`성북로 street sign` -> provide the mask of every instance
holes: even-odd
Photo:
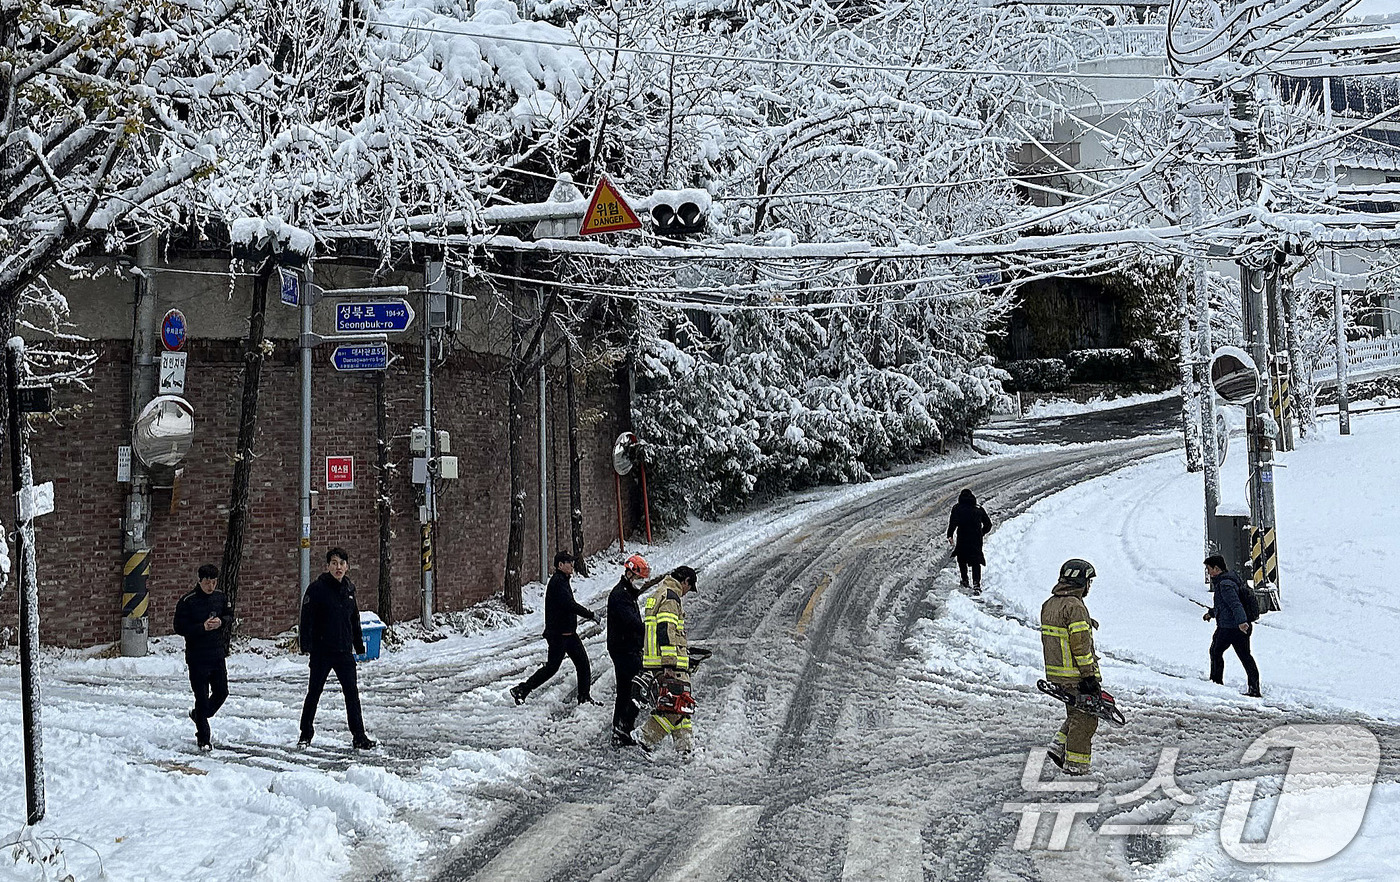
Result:
[[[406,330],[413,321],[414,311],[406,300],[399,299],[337,304],[335,333],[378,332],[398,332]]]
[[[641,228],[641,221],[616,188],[607,177],[603,175],[596,186],[579,231],[579,235],[590,235]]]
[[[358,344],[341,344],[334,349],[331,359],[333,367],[339,371],[362,371],[385,370],[388,366],[390,355],[388,344],[381,342]]]

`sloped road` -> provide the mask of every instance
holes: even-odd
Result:
[[[1054,708],[1025,686],[958,672],[957,655],[970,651],[965,640],[936,628],[957,585],[942,536],[947,512],[962,487],[972,486],[1001,520],[1066,487],[1175,446],[1175,438],[1155,437],[997,457],[883,482],[878,492],[809,516],[781,536],[726,542],[694,561],[703,583],[686,605],[691,641],[716,649],[696,680],[699,755],[686,762],[666,748],[651,757],[566,745],[555,755],[562,774],[546,798],[506,808],[499,826],[464,847],[437,880],[854,880],[1044,879],[1044,863],[1086,862],[1111,878],[1126,878],[1161,854],[1159,839],[1079,836],[1068,853],[1016,847],[1019,816],[1005,805],[1048,798],[1025,787],[1027,757],[1059,724]],[[1151,776],[1162,747],[1178,747],[1177,781],[1217,781],[1220,744],[1243,745],[1282,721],[1266,708],[1221,714],[1180,706],[1136,706],[1131,728],[1103,732],[1096,743],[1128,790]],[[914,634],[954,662],[930,675],[909,641]],[[1395,737],[1387,730],[1384,775],[1395,777]],[[610,674],[597,691],[611,693]]]

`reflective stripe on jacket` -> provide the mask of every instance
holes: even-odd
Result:
[[[1076,683],[1083,677],[1101,677],[1094,646],[1092,631],[1094,623],[1083,600],[1086,589],[1068,582],[1061,582],[1056,585],[1050,597],[1041,608],[1041,633],[1047,679],[1059,683]]]
[[[688,648],[679,584],[668,575],[654,593],[647,598],[643,615],[644,628],[643,667],[648,669],[671,668],[679,672],[689,672]]]

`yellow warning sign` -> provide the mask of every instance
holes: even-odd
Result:
[[[595,188],[580,230],[580,236],[635,229],[642,227],[640,220],[606,176],[602,176]]]

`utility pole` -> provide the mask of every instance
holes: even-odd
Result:
[[[13,489],[15,493],[15,538],[18,561],[22,714],[24,733],[27,822],[30,826],[42,820],[46,812],[41,721],[41,690],[39,674],[39,612],[33,519],[35,515],[32,467],[27,446],[28,422],[20,408],[19,386],[26,370],[23,340],[15,336],[6,345],[8,430],[10,437],[10,458]]]
[[[153,503],[149,473],[139,456],[132,456],[123,538],[122,618],[120,636],[120,652],[123,657],[142,657],[148,653],[148,585],[151,547],[149,529]],[[139,415],[154,396],[157,381],[159,316],[155,269],[159,261],[157,236],[149,235],[138,244],[132,343],[133,347],[129,415],[129,425],[134,428]]]
[[[299,591],[304,595],[311,581],[311,488],[312,384],[312,349],[316,341],[312,324],[314,292],[312,262],[308,259],[300,298],[301,352],[301,431],[300,492]]]
[[[433,425],[432,353],[432,300],[435,294],[445,295],[448,289],[447,265],[445,261],[428,263],[423,306],[424,312],[422,317],[424,354],[423,403],[424,414],[423,421],[426,432],[426,446],[423,454],[427,465],[424,486],[424,504],[420,511],[421,619],[423,627],[431,629],[434,606],[434,535],[436,516],[436,505],[434,456],[436,441]]]
[[[540,579],[542,583],[547,583],[551,575],[551,562],[549,554],[549,543],[547,445],[547,360],[544,356],[545,347],[541,339],[540,352],[540,362],[538,374],[538,423],[537,428],[538,442],[539,494],[539,533]],[[538,295],[538,302],[540,306],[540,322],[544,322],[544,296],[541,290]]]
[[[1344,301],[1344,293],[1340,281],[1340,269],[1338,255],[1335,248],[1327,247],[1326,263],[1333,290],[1336,346],[1337,393],[1340,435],[1351,434],[1349,406],[1347,348]],[[1330,77],[1323,77],[1322,84],[1325,125],[1330,130],[1333,125],[1333,113]],[[1329,186],[1336,183],[1336,158],[1330,155],[1326,163]]]
[[[1206,536],[1208,554],[1219,553],[1222,546],[1216,515],[1220,500],[1219,444],[1229,440],[1217,438],[1217,416],[1214,391],[1210,382],[1209,367],[1213,351],[1209,286],[1205,262],[1202,258],[1190,258],[1193,274],[1193,284],[1197,315],[1197,372],[1196,381],[1201,391],[1200,408],[1203,454]],[[1192,174],[1187,182],[1192,224],[1199,229],[1203,218],[1202,191],[1199,179]]]
[[[1269,348],[1265,269],[1274,257],[1271,252],[1263,259],[1247,254],[1240,259],[1240,278],[1244,343],[1257,368],[1263,373],[1266,388],[1252,399],[1247,408],[1250,504],[1251,523],[1262,544],[1272,549],[1276,522],[1273,483],[1273,446],[1269,428],[1272,422],[1269,416]],[[1258,154],[1257,104],[1253,79],[1231,85],[1231,126],[1234,132],[1237,158],[1244,161],[1237,167],[1237,193],[1242,206],[1253,206],[1258,200],[1260,188],[1256,170],[1252,161]],[[1261,572],[1260,561],[1256,559],[1256,573]]]
[[[1285,265],[1284,255],[1280,252],[1275,252],[1273,260],[1268,267],[1266,288],[1267,296],[1269,350],[1273,354],[1270,362],[1272,394],[1270,404],[1278,426],[1278,442],[1280,450],[1286,452],[1294,450],[1292,417],[1290,411],[1291,383],[1290,350],[1287,343],[1287,328],[1282,304],[1281,279]]]

